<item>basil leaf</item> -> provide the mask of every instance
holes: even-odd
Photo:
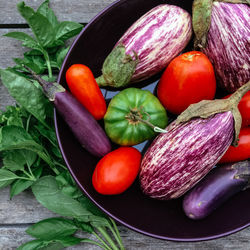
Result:
[[[29,18],[28,23],[32,30],[35,36],[39,42],[42,46],[43,47],[47,47],[54,42],[55,38],[55,32],[52,25],[48,20],[48,19],[41,14],[39,13],[35,13]]]
[[[4,169],[0,169],[0,182],[3,182],[13,180],[20,178],[12,172],[8,170]]]
[[[56,27],[59,23],[56,16],[55,15],[53,11],[49,6],[49,0],[45,0],[39,7],[37,11],[39,13],[46,17],[52,25],[54,27]]]
[[[5,112],[2,112],[0,115],[0,124],[5,125],[13,125],[23,127],[23,124],[22,117],[26,116],[25,115],[22,109],[18,107],[12,106],[7,106]]]
[[[15,181],[14,181],[11,186],[10,191],[10,199],[27,189],[35,182],[33,181],[26,180],[20,179]]]
[[[6,126],[2,128],[1,132],[2,136],[0,142],[0,151],[8,150],[21,149],[27,149],[38,153],[43,152],[43,147],[35,142],[30,135],[23,128],[15,126]]]
[[[68,219],[60,218],[50,218],[41,221],[29,227],[26,231],[26,233],[27,233],[35,238],[40,239],[47,240],[51,240],[61,238],[74,234],[78,229],[72,221]]]
[[[0,68],[0,71],[2,82],[5,85],[9,92],[12,97],[22,106],[33,115],[42,123],[46,126],[45,120],[46,114],[46,105],[48,105],[48,101],[45,97],[40,89],[34,86],[31,81],[14,73],[9,70],[1,70]]]
[[[36,40],[34,38],[27,34],[23,32],[10,32],[4,35],[4,36],[12,38],[19,40],[23,42],[22,45],[25,47],[32,48],[36,49],[34,48],[40,49],[40,47]]]
[[[78,199],[81,203],[83,207],[89,211],[94,215],[103,217],[107,219],[108,219],[108,216],[101,211],[98,207],[94,205],[94,203],[89,200],[86,196],[82,196],[82,197]]]
[[[38,154],[45,162],[51,166],[54,166],[54,164],[48,155],[43,151],[43,147],[34,141],[30,135],[23,128],[14,126],[6,126],[2,128],[1,127],[0,140],[0,151],[8,150],[21,149],[26,149],[34,152]]]
[[[65,247],[67,247],[75,245],[81,243],[82,240],[83,239],[72,236],[68,236],[63,238],[62,238],[58,240],[56,241],[58,241]]]
[[[40,240],[35,240],[25,243],[17,248],[17,250],[28,250],[41,249],[42,246],[44,246],[44,241]]]
[[[57,145],[57,140],[56,135],[54,130],[45,128],[42,124],[38,124],[34,126],[38,133],[48,140],[51,144],[57,147],[58,143]]]
[[[6,181],[0,181],[0,188],[3,188],[8,186],[15,180],[10,180]]]
[[[44,47],[53,42],[55,39],[53,26],[52,25],[46,17],[38,12],[36,12],[31,8],[28,6],[26,6],[24,2],[22,2],[16,5],[20,13],[25,19],[32,30],[38,42]]]
[[[62,192],[59,188],[55,178],[52,176],[44,176],[37,181],[32,187],[32,190],[37,200],[44,206],[50,210],[63,216],[76,218],[81,221],[85,221],[85,222],[89,221],[89,217],[91,214],[89,211],[82,207],[81,203],[66,195],[62,193]]]
[[[24,2],[21,2],[17,4],[17,8],[19,12],[26,21],[28,22],[31,17],[35,12],[31,7],[27,6],[26,6]]]
[[[84,232],[90,233],[90,234],[94,232],[94,228],[90,225],[86,223],[82,222],[80,222],[80,223],[76,221],[75,224]]]
[[[6,151],[4,152],[3,163],[4,167],[12,171],[15,171],[20,170],[25,168],[23,167],[27,164],[30,166],[34,163],[37,157],[37,155],[35,152],[28,150],[20,149],[22,150],[17,149],[17,150]]]
[[[57,242],[51,241],[53,242],[46,243],[46,246],[39,248],[39,250],[59,250],[64,248],[63,244],[59,242]]]
[[[106,227],[110,228],[111,227],[110,223],[106,218],[99,216],[92,215],[91,217],[90,215],[90,224],[94,227]]]
[[[68,39],[73,37],[79,33],[82,30],[83,26],[81,24],[69,21],[62,21],[57,28],[56,36],[56,40],[66,41]]]
[[[41,56],[24,56],[24,58],[23,59],[17,58],[12,59],[14,60],[16,64],[20,65],[20,68],[21,70],[26,72],[27,70],[22,66],[23,64],[30,68],[37,74],[43,74],[46,68],[46,63]]]
[[[67,54],[69,50],[69,47],[65,48],[62,48],[59,50],[58,51],[56,54],[56,59],[59,70],[60,69],[64,60],[64,59]]]

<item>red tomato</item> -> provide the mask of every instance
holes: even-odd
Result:
[[[100,194],[109,195],[119,194],[123,192],[130,187],[136,178],[137,174],[138,174],[141,160],[141,153],[136,149],[132,147],[121,147],[104,156],[97,164],[92,177],[92,183],[96,191],[100,193]]]
[[[239,135],[239,140],[238,145],[237,147],[231,146],[229,148],[223,156],[219,162],[220,163],[236,162],[248,159],[249,157],[250,159],[250,127],[244,127],[246,128],[242,128]]]
[[[103,118],[106,112],[106,103],[102,93],[95,79],[93,74],[90,69],[86,66],[81,64],[74,64],[67,70],[66,75],[66,81],[68,85],[71,92],[80,103],[93,115],[96,120],[99,120]]]
[[[248,91],[243,97],[239,103],[238,107],[242,117],[242,127],[245,127],[250,126],[250,91]],[[229,95],[223,98],[227,98],[231,95]]]
[[[215,94],[216,90],[216,81],[213,67],[206,55],[201,52],[197,51],[190,51],[174,58],[167,67],[162,76],[157,87],[157,94],[160,101],[167,110],[174,114],[179,114],[187,108],[191,104],[196,103],[202,100],[209,100],[214,99]]]

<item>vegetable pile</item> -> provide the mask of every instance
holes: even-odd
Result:
[[[93,242],[106,249],[118,249],[112,239],[103,231],[105,227],[111,230],[120,248],[123,248],[119,234],[113,221],[94,208],[76,187],[71,177],[64,167],[51,126],[51,103],[53,104],[85,150],[97,157],[99,161],[93,170],[92,183],[95,190],[102,195],[119,195],[129,189],[133,182],[139,180],[142,193],[152,198],[164,200],[183,198],[183,210],[190,219],[200,219],[207,216],[222,203],[238,192],[248,187],[249,179],[250,135],[250,86],[249,40],[250,36],[249,3],[237,0],[205,1],[195,0],[193,4],[193,16],[179,7],[167,4],[157,6],[145,14],[132,25],[119,40],[103,63],[102,74],[95,79],[88,65],[74,64],[67,69],[66,80],[70,92],[53,80],[51,58],[56,57],[59,69],[66,50],[61,47],[66,39],[80,31],[78,24],[68,23],[59,23],[45,0],[36,13],[22,3],[18,5],[19,10],[32,29],[38,41],[22,33],[13,32],[6,35],[22,41],[24,46],[32,48],[22,59],[15,59],[17,65],[11,69],[1,70],[1,80],[20,106],[10,107],[0,116],[1,125],[0,149],[3,153],[4,167],[0,169],[5,178],[0,186],[12,185],[11,192],[12,196],[31,186],[38,201],[51,210],[74,220],[56,218],[40,222],[26,231],[37,238],[33,243],[39,247],[54,242],[66,246],[65,240],[70,236],[74,242],[88,241],[71,236],[79,229],[95,234],[101,242]],[[61,223],[70,228],[69,233],[62,239],[53,238],[51,234],[41,236],[34,233],[40,225],[56,225],[60,228]],[[154,93],[130,85],[150,78],[156,74],[162,74]],[[55,35],[51,33],[45,41],[44,34],[37,33],[33,19],[45,20],[46,25],[60,33]],[[113,97],[110,102],[106,103],[100,88],[107,87],[121,91]],[[134,146],[147,140],[150,145],[143,154],[132,146]],[[191,40],[193,29],[195,37],[193,51],[185,51]],[[69,29],[57,28],[68,24],[75,32],[61,33]],[[215,22],[218,17],[222,20],[231,20],[217,26]],[[102,233],[107,243],[102,240],[95,233],[95,229]],[[37,75],[44,73],[47,67],[49,75],[46,79]],[[26,98],[27,94],[32,92],[32,105]],[[219,41],[227,42],[228,46],[218,47]],[[70,203],[75,207],[74,211],[63,204]],[[43,163],[49,164],[51,170],[44,169]],[[53,204],[52,199],[60,199],[61,203]],[[97,121],[104,121],[103,127]],[[52,156],[48,154],[48,149],[52,152]],[[175,117],[171,121],[168,116]],[[230,8],[231,16],[227,15]],[[42,29],[38,32],[46,32]]]

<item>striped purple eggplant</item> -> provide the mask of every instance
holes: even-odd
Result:
[[[211,21],[210,26],[206,35],[206,44],[201,47],[201,51],[205,53],[213,64],[219,86],[226,91],[231,93],[247,82],[250,78],[250,7],[246,4],[221,2],[206,0],[205,1],[211,2]],[[196,25],[194,22],[194,31],[196,31],[197,26],[200,26],[200,19]],[[201,1],[204,4],[204,0],[198,0],[193,3]],[[200,9],[194,8],[194,13]]]
[[[106,59],[103,66],[102,73],[103,75],[97,79],[98,85],[103,86],[122,87],[132,82],[137,82],[148,78],[159,72],[166,67],[168,63],[184,49],[190,40],[192,33],[192,26],[191,17],[189,13],[178,6],[163,4],[152,9],[135,22],[124,34],[117,43],[115,47]]]
[[[215,116],[205,120],[198,118],[194,119],[189,122],[181,124],[171,124],[165,129],[169,132],[160,135],[155,139],[143,158],[140,173],[140,181],[143,192],[153,198],[162,199],[170,199],[177,198],[182,195],[193,186],[205,175],[210,171],[226,151],[233,141],[234,129],[234,122],[232,114],[228,112],[216,114]]]
[[[184,112],[179,115],[175,121],[166,128],[167,132],[159,135],[150,146],[143,158],[139,175],[141,188],[143,192],[153,198],[165,200],[177,198],[181,196],[191,188],[212,169],[224,154],[231,144],[237,144],[239,131],[241,126],[241,117],[237,107],[239,102],[242,97],[250,88],[250,80],[227,99],[221,99],[210,101],[204,100],[196,104],[190,105]]]

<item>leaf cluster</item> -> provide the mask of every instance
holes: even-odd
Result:
[[[23,58],[14,58],[16,65],[13,70],[28,72],[22,65],[24,64],[38,74],[42,74],[48,69],[49,78],[52,78],[52,69],[59,70],[62,64],[63,60],[67,53],[69,48],[65,46],[65,42],[79,33],[82,29],[84,25],[70,21],[65,21],[59,22],[53,11],[49,6],[49,0],[45,0],[36,11],[22,2],[18,3],[17,6],[18,11],[28,24],[32,31],[33,36],[23,32],[11,32],[4,35],[16,39],[22,42],[22,46],[29,48],[30,50],[25,53]]]
[[[36,239],[26,243],[18,248],[23,250],[38,249],[60,249],[84,242],[94,244],[105,249],[124,249],[119,232],[114,221],[105,215],[88,200],[78,188],[65,165],[57,143],[53,119],[53,107],[44,95],[38,83],[30,78],[28,73],[23,65],[27,66],[40,75],[48,71],[48,75],[42,76],[48,80],[54,80],[52,76],[60,67],[68,49],[65,45],[66,41],[80,32],[82,25],[72,22],[59,22],[53,11],[49,6],[49,1],[45,0],[36,11],[21,2],[17,5],[19,12],[25,19],[33,32],[33,36],[20,32],[11,32],[5,35],[20,40],[23,46],[31,49],[24,54],[24,58],[15,58],[16,65],[12,68],[0,69],[1,80],[11,95],[16,101],[16,106],[7,106],[4,110],[0,110],[0,155],[2,159],[2,166],[0,170],[0,188],[10,186],[10,199],[26,190],[31,189],[36,199],[45,207],[62,217],[50,218],[39,222],[27,228],[27,233]],[[74,236],[80,231],[96,236],[97,241]]]

